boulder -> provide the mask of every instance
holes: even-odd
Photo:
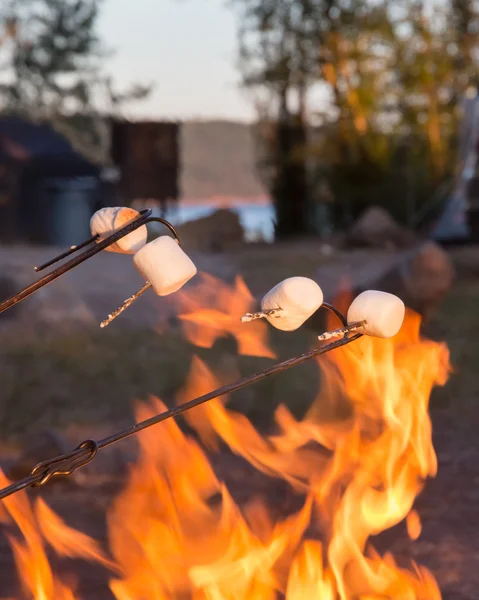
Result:
[[[208,252],[219,252],[233,249],[242,245],[244,240],[244,231],[238,215],[234,212],[226,209],[221,209],[205,217],[192,221],[187,222],[177,227],[178,232],[182,243],[187,251],[192,250],[196,250]]]
[[[395,294],[403,300],[407,306],[420,314],[427,320],[435,308],[452,286],[455,274],[455,269],[450,255],[434,242],[428,241],[417,245],[413,248],[401,251],[355,250],[344,255],[342,260],[319,268],[315,279],[320,283],[326,297],[346,313],[352,297],[368,289],[380,290]],[[325,311],[319,311],[308,322],[308,327],[317,332],[324,330]]]
[[[398,224],[386,210],[377,206],[372,206],[366,210],[352,226],[347,235],[347,244],[355,246],[363,246],[393,248],[402,248],[407,247],[414,243],[415,237],[413,233],[405,228]]]
[[[361,284],[358,291],[366,289],[376,289],[396,294],[404,301],[406,305],[427,318],[451,287],[454,280],[455,270],[451,259],[447,253],[434,242],[427,242],[408,252],[397,262],[393,268],[378,278]]]

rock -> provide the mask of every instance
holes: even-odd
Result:
[[[406,253],[398,263],[389,271],[376,280],[371,280],[361,285],[359,291],[366,289],[376,289],[396,294],[404,301],[406,305],[426,318],[442,299],[452,285],[455,273],[452,261],[448,254],[434,242],[427,242]]]
[[[428,241],[420,244],[411,249],[398,251],[358,250],[349,253],[343,260],[342,264],[337,262],[319,268],[316,277],[322,288],[326,298],[334,303],[341,310],[346,312],[351,300],[363,291],[370,289],[379,290],[395,294],[403,300],[407,306],[420,314],[427,319],[452,285],[456,273],[450,255],[434,242]],[[325,311],[320,311],[307,322],[307,327],[317,332],[323,331],[325,324]]]
[[[182,243],[187,251],[192,250],[198,250],[208,252],[219,252],[236,248],[242,245],[244,240],[244,231],[238,215],[232,211],[225,209],[220,209],[208,216],[192,221],[187,222],[177,227],[178,232]]]
[[[404,228],[395,221],[387,211],[380,207],[374,206],[367,209],[352,226],[347,235],[347,242],[351,245],[368,246],[390,248],[402,248],[407,247],[414,243],[415,237],[412,232]]]

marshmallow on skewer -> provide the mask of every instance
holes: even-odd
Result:
[[[292,277],[283,281],[278,284],[266,294],[261,303],[261,308],[262,312],[257,314],[267,319],[274,327],[283,331],[293,331],[299,328],[323,303],[323,294],[321,289],[318,284],[309,278],[301,277]],[[246,318],[242,320],[250,320]]]
[[[138,270],[151,285],[158,296],[165,296],[173,293],[178,290],[197,273],[196,266],[181,248],[176,240],[168,236],[160,236],[142,247],[135,255],[133,259],[135,265]]]
[[[105,207],[94,213],[90,221],[90,227],[92,235],[99,235],[99,239],[102,240],[111,235],[128,224],[139,216],[139,212],[131,208],[125,207]],[[108,251],[126,254],[133,254],[139,250],[146,244],[147,238],[147,229],[145,224],[104,249]]]
[[[380,291],[373,290],[369,290],[362,293],[356,297],[349,308],[347,315],[347,322],[351,325],[359,322],[366,321],[359,331],[367,335],[382,338],[390,338],[394,336],[399,332],[405,317],[405,306],[401,299],[392,294]]]

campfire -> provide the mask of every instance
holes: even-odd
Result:
[[[265,600],[269,599],[374,600],[385,599],[436,600],[442,596],[431,572],[417,564],[399,564],[390,554],[380,555],[374,548],[374,537],[404,521],[412,541],[421,534],[421,521],[413,506],[427,479],[435,475],[437,466],[428,407],[432,387],[444,384],[449,370],[447,347],[420,337],[420,317],[408,312],[399,334],[387,340],[366,335],[315,360],[321,372],[321,389],[305,416],[299,421],[282,405],[275,412],[276,431],[263,434],[245,416],[229,409],[224,395],[186,413],[185,418],[192,433],[185,434],[173,418],[138,434],[139,452],[123,488],[105,514],[108,533],[107,547],[69,526],[40,498],[32,502],[25,491],[7,497],[0,506],[0,519],[8,536],[18,572],[19,590],[15,600],[88,600],[78,595],[69,575],[69,560],[62,560],[62,572],[55,572],[49,561],[52,552],[66,559],[79,559],[101,565],[108,575],[111,597],[117,600]],[[268,344],[268,324],[263,320],[241,325],[240,316],[256,307],[242,279],[230,288],[207,276],[192,290],[177,294],[187,340],[204,349],[226,333],[236,337],[240,353],[271,358],[276,355]],[[229,450],[273,481],[282,480],[297,502],[297,507],[279,516],[266,497],[252,497],[240,503],[213,469],[214,455]],[[195,355],[186,384],[176,399],[179,403],[218,387],[222,376]],[[136,406],[136,418],[140,421],[166,409],[160,398]],[[2,474],[1,488],[9,483]]]

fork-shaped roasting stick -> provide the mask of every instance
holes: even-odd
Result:
[[[95,236],[75,246],[73,246],[67,251],[55,257],[49,261],[41,265],[33,268],[37,273],[71,255],[76,253],[84,248],[85,250],[18,293],[0,303],[0,314],[28,297],[53,281],[118,241],[140,227],[151,222],[157,222],[162,224],[169,228],[178,242],[180,241],[177,233],[173,226],[167,221],[161,218],[151,216],[153,210],[149,209],[145,209],[140,212],[137,218],[107,237],[99,241],[99,236]]]
[[[91,244],[99,239],[99,234],[97,234],[77,245],[71,246],[70,249],[48,261],[39,266],[35,266],[34,269],[35,272],[39,272],[52,265],[77,252],[81,249]]]
[[[141,288],[127,299],[105,319],[101,322],[100,327],[103,328],[107,326],[115,319],[125,310],[130,306],[142,295],[150,288],[152,284],[148,280]]]
[[[170,236],[161,236],[145,245],[134,254],[133,262],[146,281],[141,288],[127,299],[100,324],[102,328],[108,325],[150,288],[160,297],[172,294],[178,290],[197,273],[197,268],[189,257],[180,246],[179,240],[174,241]]]
[[[381,338],[391,338],[399,332],[405,317],[405,305],[396,295],[374,290],[367,290],[355,298],[348,310],[347,316],[330,304],[323,302],[323,293],[315,281],[297,277],[285,280],[276,286],[262,299],[262,312],[245,314],[241,320],[246,322],[265,317],[276,328],[291,331],[297,329],[320,309],[325,309],[333,313],[341,323],[341,328],[326,332],[317,337],[319,341],[335,340],[300,355],[272,366],[260,372],[214,390],[181,405],[163,412],[99,441],[86,440],[71,452],[36,465],[28,476],[0,490],[0,499],[31,486],[40,487],[56,475],[69,475],[92,460],[99,450],[170,418],[174,418],[187,411],[213,399],[226,395],[352,342],[365,335]],[[171,294],[188,280],[196,269],[187,256],[179,258],[177,245],[169,237],[166,241],[159,238],[144,253],[139,262],[140,270],[147,280],[143,288],[153,287],[159,296]],[[163,264],[160,274],[154,269],[160,251]],[[179,278],[172,260],[182,267]],[[132,303],[138,293],[131,298]]]
[[[70,475],[79,468],[86,465],[93,460],[98,452],[105,447],[138,433],[143,430],[170,418],[175,418],[181,414],[206,402],[246,387],[259,381],[292,368],[309,360],[352,342],[361,337],[361,332],[350,336],[347,330],[343,337],[313,349],[301,355],[271,366],[260,372],[246,377],[236,382],[228,384],[129,427],[121,432],[107,437],[97,442],[92,440],[86,440],[71,452],[40,463],[34,467],[28,476],[0,490],[0,500],[12,494],[29,487],[39,487],[45,484],[53,477],[59,475]],[[347,322],[343,314],[332,305],[325,303],[320,307],[330,311],[337,315],[346,330]]]
[[[347,334],[359,331],[366,325],[366,321],[361,321],[359,322],[353,323],[332,331],[325,332],[316,338],[320,341],[326,341],[332,339],[343,337]],[[253,313],[247,313],[241,317],[241,322],[246,323],[260,319],[280,317],[284,310],[280,308],[273,308],[275,309],[270,309]],[[327,305],[331,309],[335,309],[331,305]],[[327,303],[323,303],[324,306]]]

